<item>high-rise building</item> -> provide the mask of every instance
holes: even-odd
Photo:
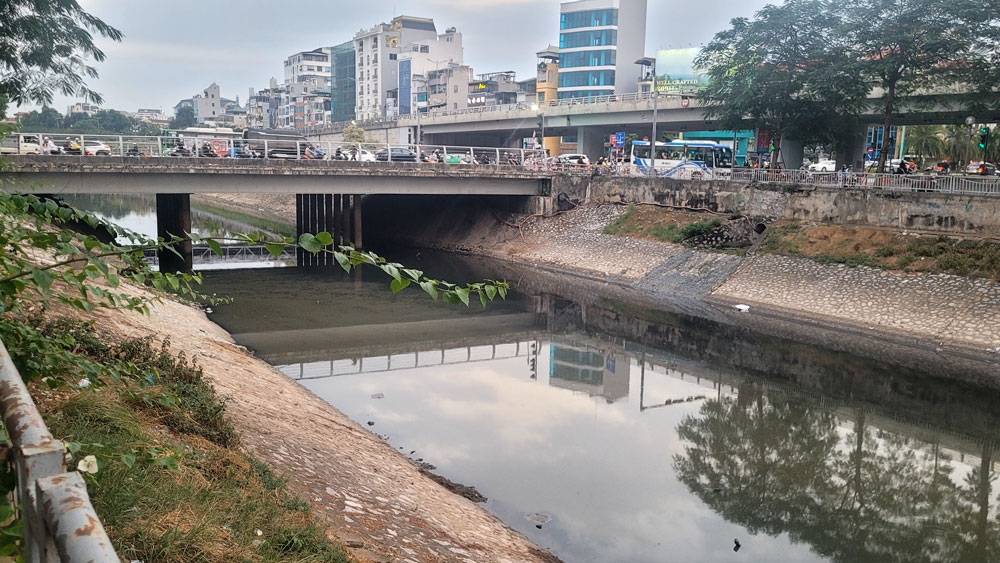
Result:
[[[397,16],[389,24],[381,23],[369,29],[359,31],[354,38],[356,57],[356,104],[355,113],[358,119],[381,119],[396,112],[399,83],[398,63],[402,45],[412,44],[422,40],[432,40],[437,37],[436,28],[432,19],[407,16]]]
[[[647,2],[643,0],[579,0],[560,4],[558,98],[585,97],[636,92],[641,68],[634,63],[644,55]]]
[[[330,64],[331,72],[330,100],[331,104],[331,122],[343,122],[355,120],[356,90],[356,54],[354,41],[350,40],[331,48]]]

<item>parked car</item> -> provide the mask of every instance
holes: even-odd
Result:
[[[0,154],[40,154],[40,142],[37,136],[33,135],[13,134],[9,134],[0,141]]]
[[[836,160],[820,160],[815,163],[808,166],[808,171],[813,172],[836,172]]]
[[[990,163],[984,162],[970,162],[966,168],[966,174],[977,175],[992,176],[996,174],[997,170],[996,166]]]
[[[406,148],[396,147],[391,147],[391,161],[396,162],[416,162],[417,158],[416,153]],[[390,157],[390,153],[386,149],[382,149],[375,154],[375,159],[382,162],[389,161]]]
[[[95,140],[84,140],[84,151],[87,156],[109,156],[111,153],[111,147],[103,142]]]
[[[563,154],[556,157],[558,163],[564,165],[589,165],[590,163],[589,158],[584,154],[570,153],[568,154]]]

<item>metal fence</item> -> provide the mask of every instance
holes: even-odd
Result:
[[[15,465],[17,477],[16,501],[19,505],[24,534],[24,558],[28,563],[55,562],[83,563],[92,561],[115,562],[120,561],[90,501],[84,480],[77,471],[66,471],[66,449],[63,443],[53,437],[47,428],[21,377],[2,342],[0,342],[0,408],[4,424],[12,444],[12,461]]]
[[[857,173],[850,171],[831,173],[822,173],[793,170],[748,169],[737,168],[732,171],[731,179],[735,181],[768,183],[790,185],[915,192],[932,192],[1000,196],[1000,177],[992,176],[971,176],[954,174],[944,175],[923,175],[872,173]]]

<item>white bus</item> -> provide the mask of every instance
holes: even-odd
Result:
[[[666,143],[656,142],[656,153],[652,165],[657,176],[679,179],[712,179],[724,169],[727,174],[732,164],[733,152],[731,147],[710,141],[689,141],[680,140]],[[650,163],[650,141],[632,141],[631,172],[637,175],[648,175]]]

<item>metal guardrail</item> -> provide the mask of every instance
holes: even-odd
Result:
[[[20,516],[24,524],[24,559],[29,563],[49,563],[53,562],[80,563],[95,561],[114,563],[120,561],[90,501],[83,478],[77,471],[66,472],[66,447],[51,435],[5,347],[0,340],[0,409],[5,427],[13,445],[12,452],[17,475],[17,502],[21,507]]]
[[[743,169],[738,168],[732,171],[731,179],[737,181],[809,186],[914,192],[932,192],[977,195],[1000,196],[1000,177],[992,176],[968,176],[953,174],[947,175],[867,173],[856,173],[851,171],[832,173],[821,173],[796,170]]]

